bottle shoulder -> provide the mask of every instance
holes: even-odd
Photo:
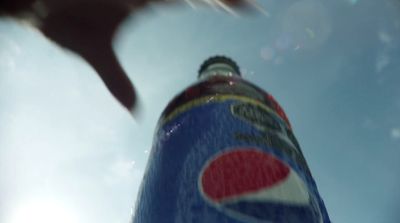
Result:
[[[208,79],[197,82],[187,88],[182,92],[177,95],[167,106],[161,115],[164,117],[166,116],[182,105],[199,98],[210,97],[217,95],[231,95],[249,98],[257,101],[267,106],[273,110],[279,116],[285,121],[290,129],[290,124],[288,119],[286,115],[283,110],[273,97],[268,93],[262,89],[255,85],[241,78],[235,77],[214,77]]]

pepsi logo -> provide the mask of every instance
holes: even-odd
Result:
[[[220,153],[208,160],[201,170],[198,181],[199,190],[203,198],[210,204],[226,214],[241,221],[253,223],[257,222],[292,223],[318,223],[322,222],[321,215],[317,204],[311,196],[305,184],[298,174],[288,165],[273,155],[256,148],[236,148],[234,149]]]

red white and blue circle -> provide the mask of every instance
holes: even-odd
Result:
[[[199,189],[203,198],[211,205],[233,218],[244,222],[255,223],[263,222],[286,223],[318,223],[322,222],[322,217],[318,207],[313,197],[311,197],[306,185],[301,178],[290,166],[283,162],[273,155],[260,150],[256,148],[236,148],[219,153],[206,162],[201,171],[198,181]]]

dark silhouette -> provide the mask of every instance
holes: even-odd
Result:
[[[112,42],[115,32],[119,25],[127,16],[136,11],[144,9],[149,2],[155,2],[164,3],[178,2],[178,0],[174,1],[147,0],[46,0],[0,0],[0,16],[9,16],[21,19],[30,19],[34,18],[37,22],[37,28],[50,39],[58,44],[75,52],[84,58],[97,72],[109,90],[122,105],[132,112],[137,109],[137,98],[134,87],[118,61],[112,47]],[[242,0],[221,0],[222,3],[233,7],[242,7],[246,1]]]

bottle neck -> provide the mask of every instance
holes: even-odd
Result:
[[[199,75],[199,79],[201,80],[205,80],[215,76],[226,77],[231,77],[235,76],[236,77],[240,77],[240,73],[239,75],[230,65],[223,63],[216,63],[211,65]]]

